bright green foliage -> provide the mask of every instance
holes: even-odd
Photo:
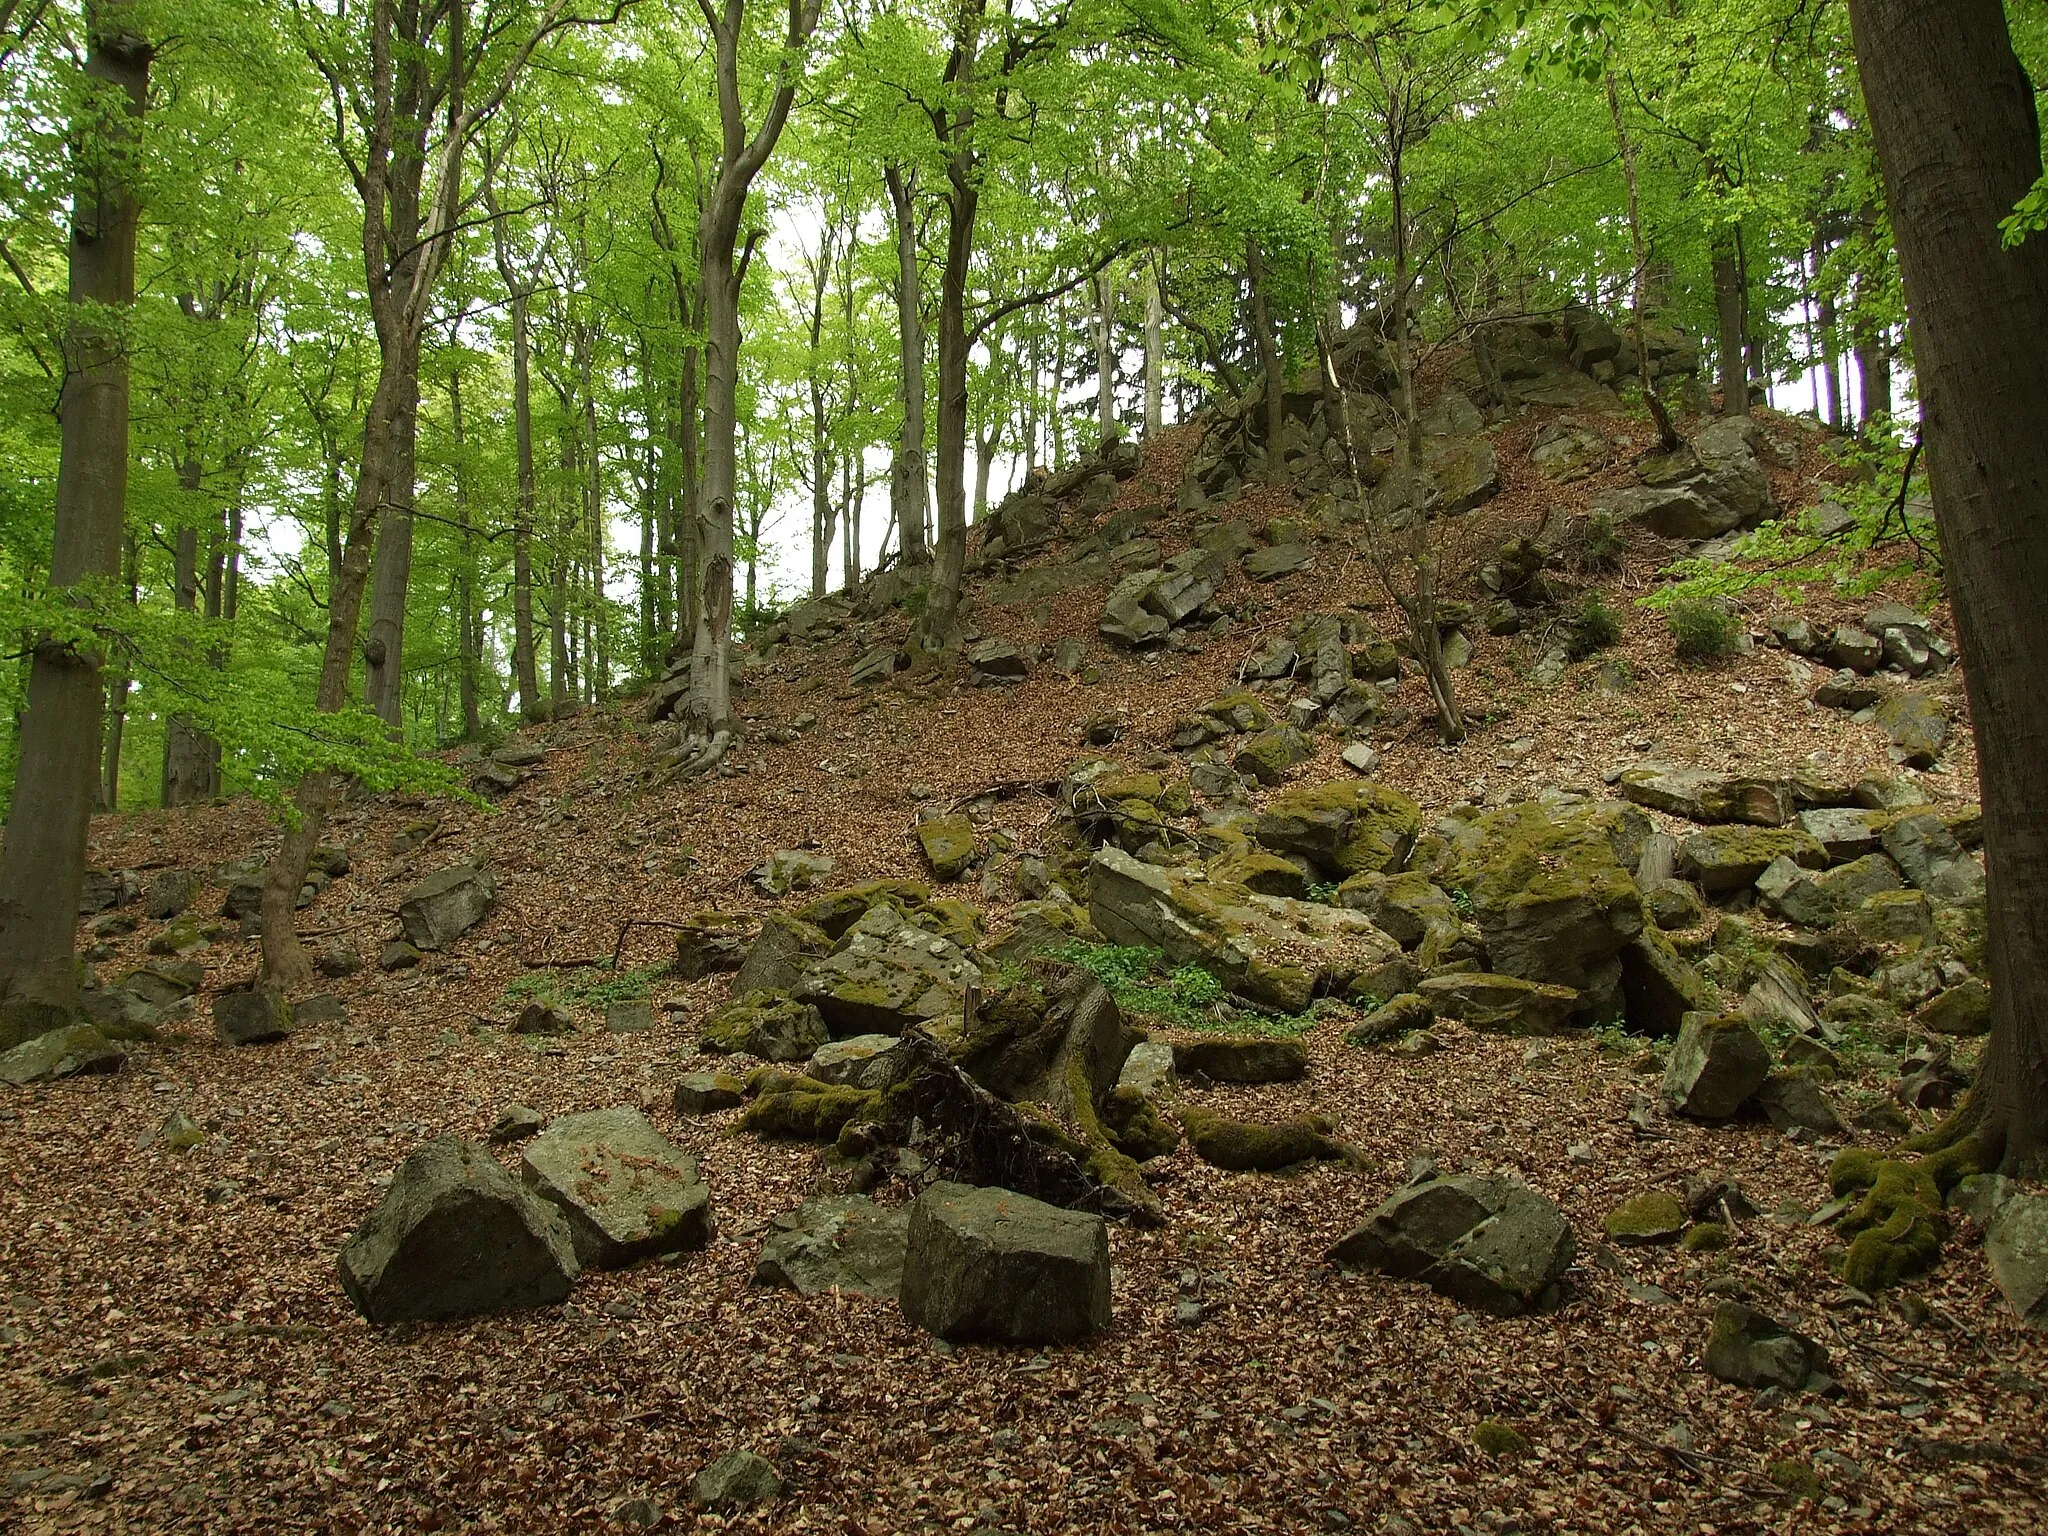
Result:
[[[657,982],[669,973],[665,964],[614,972],[607,966],[566,969],[533,969],[513,978],[504,988],[504,999],[516,1003],[539,1002],[556,1006],[572,1004],[601,1009],[618,1002],[635,1001],[649,996]]]
[[[1732,654],[1737,647],[1739,628],[1737,621],[1719,601],[1711,598],[1695,598],[1676,601],[1666,606],[1665,612],[1679,659],[1692,662],[1710,661]]]

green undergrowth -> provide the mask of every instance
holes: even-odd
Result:
[[[1319,999],[1301,1014],[1280,1014],[1254,1008],[1228,996],[1219,980],[1197,965],[1169,968],[1161,951],[1144,947],[1068,943],[1048,950],[1049,957],[1088,971],[1106,988],[1126,1015],[1194,1031],[1285,1038],[1298,1037],[1314,1027],[1331,1001]]]
[[[521,1004],[537,1001],[552,1006],[583,1006],[601,1009],[615,1003],[639,1000],[650,996],[656,983],[670,973],[667,964],[659,964],[615,972],[608,964],[570,969],[534,969],[512,979],[505,987],[503,997],[506,1002]]]

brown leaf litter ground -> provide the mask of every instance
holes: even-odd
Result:
[[[1934,1276],[1870,1305],[1840,1288],[1823,1265],[1824,1152],[1755,1126],[1635,1128],[1627,1111],[1653,1088],[1628,1049],[1584,1035],[1536,1045],[1444,1027],[1445,1052],[1413,1063],[1343,1045],[1334,1021],[1316,1028],[1306,1082],[1200,1095],[1244,1115],[1330,1114],[1366,1161],[1284,1177],[1219,1173],[1182,1149],[1164,1163],[1162,1229],[1113,1229],[1115,1325],[1090,1345],[1038,1353],[936,1346],[887,1303],[776,1292],[749,1283],[766,1222],[833,1181],[816,1152],[673,1116],[668,1095],[725,983],[661,984],[654,1032],[531,1042],[502,1032],[505,985],[533,965],[609,955],[624,919],[770,904],[743,877],[772,848],[812,845],[838,860],[837,878],[919,874],[908,831],[919,806],[1064,771],[1089,713],[1123,709],[1127,760],[1162,747],[1175,714],[1222,689],[1259,638],[1301,613],[1378,599],[1363,565],[1331,542],[1309,569],[1270,588],[1229,588],[1243,621],[1231,636],[1135,659],[1094,638],[1099,589],[971,616],[982,631],[1033,644],[1087,635],[1101,678],[1072,684],[1042,666],[1014,689],[969,690],[917,672],[867,695],[844,684],[859,646],[901,631],[900,617],[779,657],[748,677],[743,776],[649,790],[650,729],[612,707],[534,733],[549,749],[541,771],[492,810],[453,805],[427,848],[390,858],[388,838],[426,807],[367,799],[338,819],[356,867],[301,916],[306,934],[350,939],[374,961],[404,885],[455,858],[486,858],[505,880],[500,911],[421,971],[334,983],[352,1017],[269,1048],[221,1047],[198,1012],[115,1075],[16,1094],[0,1103],[0,1527],[10,1531],[598,1531],[653,1511],[671,1527],[885,1535],[901,1531],[2038,1532],[2048,1523],[2048,1340],[2019,1328],[1996,1297],[1976,1234],[1959,1226]],[[479,1137],[513,1101],[553,1114],[637,1102],[705,1166],[719,1231],[709,1250],[585,1279],[560,1310],[426,1328],[374,1330],[348,1308],[333,1259],[407,1151],[438,1133]],[[1651,756],[1715,767],[1890,769],[1877,731],[1808,704],[1779,652],[1760,649],[1706,670],[1678,666],[1661,621],[1620,599],[1647,590],[1665,552],[1640,546],[1608,584],[1627,627],[1620,646],[1538,687],[1528,640],[1482,638],[1461,683],[1476,718],[1470,742],[1444,750],[1422,723],[1380,731],[1384,777],[1435,811],[1556,783],[1593,790],[1610,764]],[[1416,1285],[1330,1272],[1322,1253],[1395,1185],[1420,1150],[1453,1167],[1511,1171],[1563,1205],[1581,1245],[1561,1312],[1512,1322],[1478,1317]],[[1706,1377],[1697,1360],[1719,1280],[1826,1344],[1839,1395],[1771,1401]],[[1762,1212],[1722,1254],[1603,1247],[1601,1220],[1619,1200],[1705,1171],[1735,1178]],[[212,867],[275,839],[267,811],[241,800],[217,809],[107,817],[94,826],[100,864]],[[1555,489],[1525,466],[1526,422],[1502,433],[1503,496],[1452,529],[1464,562],[1606,481]],[[689,1476],[734,1445],[769,1456],[790,1484],[781,1502],[730,1517],[690,1509]],[[253,972],[254,944],[228,937],[204,953],[211,991]],[[1178,485],[1186,433],[1160,443],[1127,498]],[[1472,1441],[1482,1420],[1515,1424],[1533,1443],[1527,1460],[1492,1461]],[[1925,783],[1938,798],[1965,797],[1975,781],[1966,735]],[[1781,501],[1814,500],[1826,475],[1813,453],[1774,475]],[[1819,1475],[1818,1500],[1782,1493],[1768,1469],[1789,1458]],[[997,812],[1027,842],[1052,805],[1027,794]],[[183,1155],[155,1135],[174,1108],[210,1133]],[[1235,510],[1254,524],[1295,508],[1288,493],[1257,489]],[[818,723],[789,746],[760,746],[760,733],[808,712]],[[666,936],[636,930],[627,964],[658,962]],[[1192,519],[1166,517],[1145,531],[1175,549]],[[1593,683],[1617,654],[1633,676],[1619,693]],[[102,969],[139,963],[148,923]],[[1301,780],[1344,774],[1329,743]],[[1864,606],[1816,597],[1816,619]]]

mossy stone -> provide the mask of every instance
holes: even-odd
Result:
[[[1665,1191],[1653,1191],[1632,1198],[1611,1211],[1605,1220],[1605,1229],[1610,1240],[1626,1245],[1642,1245],[1675,1241],[1686,1224],[1685,1211],[1676,1197]]]
[[[1118,1150],[1135,1161],[1142,1162],[1169,1154],[1177,1148],[1181,1139],[1179,1132],[1159,1112],[1153,1101],[1134,1087],[1118,1085],[1106,1097],[1101,1108],[1101,1119]]]
[[[1531,1442],[1525,1434],[1512,1426],[1496,1421],[1482,1421],[1473,1431],[1473,1442],[1485,1454],[1496,1459],[1517,1460],[1526,1458],[1532,1451]]]
[[[1325,1116],[1304,1116],[1277,1123],[1246,1122],[1227,1118],[1199,1105],[1187,1105],[1179,1111],[1181,1125],[1198,1155],[1214,1166],[1228,1170],[1270,1172],[1312,1160],[1345,1159],[1348,1150],[1330,1134],[1335,1127]]]
[[[1787,1493],[1806,1499],[1818,1498],[1821,1492],[1820,1478],[1809,1463],[1793,1459],[1780,1459],[1770,1463],[1766,1473],[1773,1484]]]
[[[740,1127],[766,1136],[823,1142],[834,1141],[846,1125],[857,1118],[874,1118],[880,1113],[881,1095],[875,1091],[822,1083],[803,1078],[758,1094],[739,1119]]]
[[[1681,1248],[1687,1252],[1715,1252],[1725,1249],[1730,1241],[1726,1228],[1716,1222],[1703,1222],[1686,1231],[1680,1242]]]

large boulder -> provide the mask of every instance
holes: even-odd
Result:
[[[1950,735],[1950,724],[1946,710],[1937,700],[1917,690],[1905,689],[1887,696],[1876,707],[1875,721],[1890,740],[1899,759],[1911,766],[1923,769],[1933,767]]]
[[[1986,1229],[1986,1250],[1994,1280],[2017,1316],[2034,1329],[2048,1330],[2048,1195],[2019,1193],[1998,1206]]]
[[[840,1292],[896,1300],[902,1284],[910,1217],[908,1208],[885,1208],[862,1196],[820,1196],[774,1218],[755,1271],[755,1283],[790,1287],[807,1296],[828,1292]]]
[[[899,1037],[885,1035],[861,1035],[824,1043],[815,1050],[809,1059],[806,1075],[819,1082],[865,1090],[878,1090],[886,1087],[893,1078],[896,1065],[891,1053],[899,1043]]]
[[[218,993],[213,1002],[213,1016],[216,1032],[223,1042],[233,1046],[272,1042],[286,1038],[295,1027],[294,1010],[283,994],[274,988],[261,985]]]
[[[900,1297],[903,1312],[913,1324],[948,1340],[1038,1345],[1077,1341],[1107,1326],[1111,1318],[1110,1258],[1105,1224],[1099,1216],[1062,1209],[1008,1190],[941,1182],[928,1187],[911,1207]]]
[[[1631,827],[1616,814],[1585,806],[1550,808],[1531,802],[1486,813],[1459,828],[1450,885],[1465,892],[1492,968],[1502,974],[1577,990],[1581,1012],[1610,1017],[1619,1007],[1622,951],[1645,927],[1641,894],[1617,851],[1617,841],[1633,837]],[[1642,813],[1623,807],[1629,817],[1642,818]]]
[[[1429,1179],[1406,1187],[1379,1206],[1329,1253],[1330,1261],[1345,1269],[1365,1269],[1423,1282],[1470,1307],[1497,1317],[1554,1309],[1561,1297],[1561,1281],[1576,1252],[1570,1225],[1557,1205],[1524,1185],[1505,1178],[1466,1175]]]
[[[579,1262],[588,1268],[618,1268],[652,1255],[703,1246],[710,1237],[709,1191],[699,1175],[697,1160],[669,1143],[638,1108],[618,1107],[571,1115],[556,1121],[525,1147],[521,1168],[528,1186],[564,1213]]]
[[[1656,927],[1647,927],[1621,951],[1623,1012],[1627,1025],[1637,1033],[1654,1037],[1668,1037],[1678,1033],[1687,1014],[1711,1007],[1711,989],[1700,974]]]
[[[762,918],[758,935],[747,948],[732,985],[735,997],[755,992],[789,992],[797,985],[806,969],[829,955],[833,941],[818,927],[790,914],[770,913]]]
[[[1963,848],[1938,813],[1920,813],[1899,818],[1881,836],[1884,849],[1912,885],[1935,900],[1953,902],[1980,899],[1985,891],[1984,869]]]
[[[376,1209],[347,1242],[339,1258],[340,1283],[359,1312],[373,1323],[446,1319],[550,1305],[566,1298],[581,1268],[568,1226],[560,1211],[508,1175],[482,1146],[450,1136],[428,1142],[405,1159]]]
[[[1748,826],[1722,826],[1701,829],[1687,835],[1680,844],[1679,873],[1699,884],[1709,896],[1723,895],[1750,885],[1776,860],[1783,857],[1804,868],[1825,869],[1829,861],[1824,847],[1811,834],[1796,828],[1768,828]]]
[[[1175,1045],[1172,1049],[1173,1066],[1179,1073],[1207,1078],[1211,1081],[1250,1084],[1296,1081],[1307,1074],[1308,1053],[1300,1040],[1253,1037],[1211,1037]]]
[[[1423,979],[1415,989],[1435,1017],[1456,1019],[1479,1031],[1526,1035],[1550,1035],[1563,1025],[1578,1006],[1579,994],[1573,988],[1528,981],[1509,975],[1473,972],[1457,972]]]
[[[496,882],[487,871],[474,864],[464,863],[442,869],[415,884],[403,895],[397,914],[410,942],[422,951],[443,949],[483,920],[495,908],[498,892]]]
[[[1272,851],[1305,859],[1325,878],[1340,880],[1367,873],[1392,873],[1402,869],[1421,829],[1421,810],[1402,793],[1369,780],[1351,779],[1292,790],[1273,797],[1251,830],[1256,843]]]
[[[1772,1067],[1769,1051],[1741,1015],[1690,1015],[1668,1054],[1661,1092],[1668,1108],[1692,1118],[1713,1121],[1729,1120],[1763,1087]]]
[[[692,913],[675,929],[675,956],[672,972],[678,979],[687,982],[739,968],[743,963],[757,935],[756,922],[748,915],[710,909]]]
[[[823,1018],[815,1007],[781,993],[764,991],[739,995],[712,1013],[706,1020],[700,1035],[700,1048],[708,1053],[740,1053],[779,1063],[805,1061],[831,1037]]]
[[[125,1064],[124,1052],[89,1024],[73,1024],[48,1031],[22,1042],[0,1056],[0,1082],[18,1086],[48,1082],[76,1075],[113,1072]]]
[[[957,943],[910,921],[892,907],[875,906],[853,924],[832,954],[806,971],[795,992],[798,999],[817,1008],[834,1036],[877,1033],[897,1035],[909,1026],[960,1011],[967,988],[981,986],[982,972]]]
[[[1148,865],[1112,846],[1097,850],[1089,869],[1090,920],[1109,943],[1160,949],[1171,965],[1200,965],[1239,996],[1288,1012],[1301,1012],[1319,992],[1341,991],[1352,979],[1396,956],[1400,948],[1361,914],[1320,904],[1258,895],[1241,886],[1210,879],[1200,871]]]

